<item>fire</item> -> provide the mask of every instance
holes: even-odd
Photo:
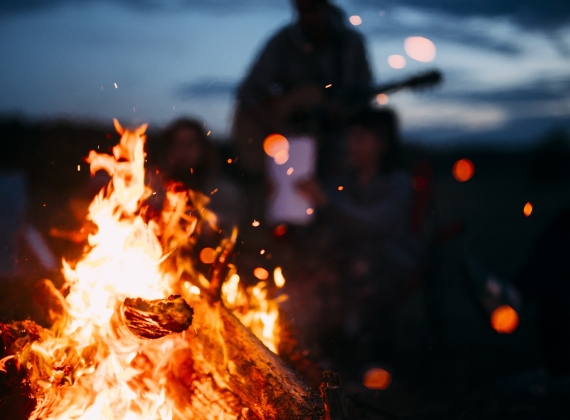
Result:
[[[115,127],[122,136],[119,144],[114,147],[112,156],[91,151],[87,159],[93,173],[104,169],[112,180],[95,198],[89,208],[88,221],[98,227],[88,238],[88,247],[80,262],[63,262],[66,296],[56,291],[61,300],[62,310],[51,329],[41,330],[39,339],[24,348],[18,356],[20,364],[27,368],[29,381],[38,404],[31,417],[47,420],[79,419],[168,420],[175,418],[194,418],[188,407],[205,406],[203,401],[178,403],[170,378],[175,365],[183,365],[188,346],[184,334],[174,334],[155,339],[142,339],[128,332],[121,317],[128,298],[140,298],[150,301],[167,298],[173,294],[182,293],[188,299],[200,299],[211,285],[205,275],[196,271],[183,251],[193,245],[191,235],[200,230],[203,223],[215,224],[215,216],[206,210],[207,198],[193,191],[181,191],[174,186],[168,188],[163,210],[159,217],[148,219],[145,201],[153,192],[145,185],[144,148],[146,124],[134,130],[124,130],[115,119]],[[251,288],[242,287],[236,267],[229,264],[221,285],[222,302],[271,350],[277,352],[278,342],[279,303],[267,281],[261,281]],[[236,240],[237,230],[232,237],[216,249],[206,248],[200,254],[200,258],[213,267],[224,258],[224,246]],[[221,402],[215,407],[209,406],[200,418],[237,418],[236,413]],[[279,268],[274,274],[277,286],[282,287],[285,280]],[[206,383],[195,385],[200,392],[207,393],[208,387]]]
[[[242,287],[239,275],[235,274],[229,277],[222,287],[222,297],[226,305],[241,322],[267,347],[274,353],[278,353],[279,337],[279,308],[278,304],[288,297],[285,294],[278,297],[271,297],[271,288],[266,280],[270,277],[266,269],[259,267],[255,270],[263,270],[263,280],[259,281],[255,286],[249,287]],[[274,269],[274,283],[277,288],[282,288],[286,281],[279,266]]]

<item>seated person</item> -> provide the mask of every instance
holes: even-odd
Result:
[[[237,186],[220,172],[219,161],[215,148],[209,141],[204,130],[204,125],[196,120],[186,118],[182,118],[173,122],[166,130],[162,139],[163,152],[161,153],[160,172],[164,181],[170,180],[183,183],[186,188],[200,192],[208,197],[210,201],[206,207],[216,215],[218,227],[222,230],[225,236],[229,236],[234,226],[239,226],[243,213],[242,196]]]
[[[378,352],[378,341],[387,339],[380,337],[378,329],[379,317],[388,314],[403,297],[411,286],[420,265],[422,250],[421,241],[411,233],[411,209],[412,193],[410,176],[401,169],[399,138],[396,117],[393,111],[384,110],[368,110],[357,115],[350,123],[347,147],[348,157],[348,167],[344,174],[330,182],[324,187],[314,180],[303,181],[298,187],[301,193],[317,208],[319,215],[334,233],[335,245],[332,254],[342,277],[343,298],[346,303],[346,313],[341,317],[344,321],[344,334],[356,340],[362,356],[373,360]]]

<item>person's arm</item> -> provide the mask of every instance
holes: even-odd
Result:
[[[337,190],[328,194],[328,200],[326,211],[333,221],[343,224],[347,228],[357,231],[372,231],[383,234],[398,234],[405,231],[409,220],[409,213],[411,196],[409,186],[404,177],[400,179],[394,179],[387,187],[383,194],[378,196],[375,202],[369,205],[363,205],[354,201],[347,192]]]

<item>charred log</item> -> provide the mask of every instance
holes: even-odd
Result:
[[[322,398],[294,372],[275,354],[268,349],[232,314],[219,302],[213,302],[207,298],[202,298],[192,302],[196,311],[195,333],[187,333],[187,341],[195,358],[195,365],[212,375],[219,385],[230,390],[239,397],[244,405],[261,419],[278,419],[282,420],[295,419],[315,420],[324,418],[324,406]]]
[[[336,373],[331,371],[325,371],[323,374],[323,382],[320,387],[320,392],[325,404],[325,409],[326,415],[325,420],[349,420],[349,415],[347,406],[341,388],[340,376]]]
[[[192,323],[193,314],[193,310],[180,295],[171,295],[166,299],[162,299],[149,301],[139,298],[133,299],[127,297],[121,307],[122,323],[132,334],[140,338],[149,339],[157,339],[167,335],[179,333],[187,330]]]

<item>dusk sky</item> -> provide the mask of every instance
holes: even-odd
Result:
[[[293,18],[289,0],[118,0],[112,1],[0,0],[0,114],[40,119],[63,117],[70,119],[109,122],[115,116],[126,125],[148,121],[157,128],[182,115],[197,116],[206,122],[217,137],[224,137],[229,130],[234,90],[258,51],[270,35]],[[559,0],[478,0],[405,0],[401,1],[337,0],[348,16],[359,15],[363,23],[354,28],[364,34],[375,79],[379,84],[396,80],[433,68],[439,68],[444,74],[445,84],[430,91],[397,93],[389,97],[389,102],[400,114],[406,140],[434,145],[469,142],[503,144],[526,144],[551,129],[559,127],[570,129],[570,2]],[[409,35],[429,38],[436,46],[436,59],[427,63],[416,61],[404,52],[404,41]],[[401,55],[407,60],[404,69],[393,69],[388,64],[389,55]]]

